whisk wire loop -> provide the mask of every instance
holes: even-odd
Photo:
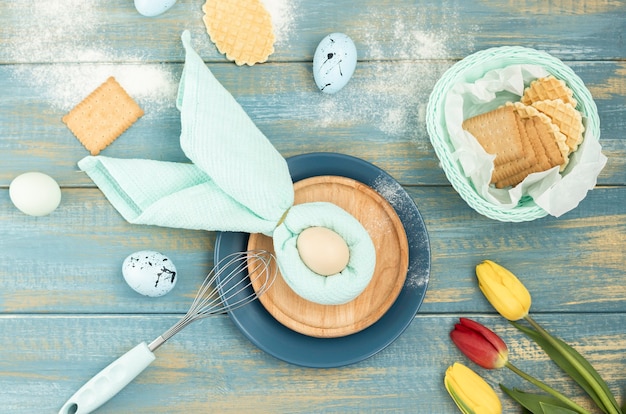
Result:
[[[177,323],[149,344],[149,349],[153,351],[193,321],[213,315],[226,313],[239,308],[255,300],[270,288],[277,275],[277,266],[271,264],[275,259],[271,253],[263,250],[253,250],[233,253],[221,259],[213,268],[205,278],[188,311]],[[248,275],[243,274],[247,269]]]

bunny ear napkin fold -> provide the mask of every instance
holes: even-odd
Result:
[[[323,202],[294,205],[294,190],[286,161],[257,127],[233,97],[216,79],[190,44],[190,34],[186,30],[181,36],[186,55],[176,103],[181,115],[181,147],[192,163],[178,163],[139,159],[120,159],[101,156],[89,156],[79,161],[78,167],[87,173],[121,215],[130,223],[215,231],[237,231],[272,235],[278,265],[284,279],[295,292],[307,300],[322,304],[340,304],[350,301],[363,291],[371,279],[375,267],[376,253],[368,233],[354,217],[334,204]],[[342,236],[351,251],[347,267],[335,276],[321,276],[312,271],[300,260],[295,241],[302,230],[316,226],[327,227]]]

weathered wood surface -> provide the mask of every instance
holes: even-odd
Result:
[[[212,265],[215,233],[131,225],[125,222],[75,164],[87,153],[61,121],[61,117],[108,76],[116,75],[147,113],[102,154],[186,162],[178,143],[180,123],[174,101],[183,58],[180,33],[189,28],[193,42],[213,72],[285,157],[319,150],[345,153],[368,160],[392,174],[415,200],[427,225],[432,251],[432,273],[425,301],[409,329],[386,350],[356,365],[328,370],[307,369],[283,363],[255,348],[224,315],[193,325],[158,351],[155,364],[100,412],[455,412],[442,384],[444,369],[455,360],[465,361],[447,338],[457,317],[467,314],[497,329],[509,343],[513,360],[527,371],[550,379],[552,385],[580,398],[580,391],[558,373],[532,344],[497,317],[477,289],[473,268],[486,257],[504,264],[520,276],[533,295],[533,313],[592,360],[622,401],[626,384],[626,207],[626,1],[471,1],[317,2],[268,0],[283,23],[274,53],[267,64],[240,68],[225,61],[208,39],[202,23],[201,2],[179,0],[173,9],[154,20],[138,16],[131,1],[59,1],[11,0],[0,3],[0,313],[0,413],[56,412],[67,398],[94,373],[140,341],[150,341],[185,312],[200,281]],[[548,217],[529,223],[500,223],[478,215],[453,191],[439,166],[423,123],[428,97],[437,78],[456,61],[475,51],[502,45],[521,45],[544,50],[567,62],[585,82],[599,107],[603,150],[610,160],[598,179],[598,185],[576,209],[559,218]],[[356,73],[347,88],[332,97],[320,94],[312,80],[311,62],[317,41],[332,31],[344,31],[354,39],[360,55]],[[181,276],[175,290],[161,299],[142,298],[129,289],[121,277],[121,263],[128,254],[141,249],[160,250],[175,261]],[[58,179],[64,193],[61,206],[48,217],[30,218],[13,208],[7,189],[14,176],[35,169]],[[478,371],[493,384],[522,385],[511,373]],[[505,412],[519,411],[505,396]]]
[[[247,341],[225,316],[204,320],[189,327],[156,351],[157,359],[135,381],[98,411],[104,413],[224,413],[395,412],[454,413],[455,409],[443,386],[443,373],[449,364],[464,357],[450,345],[447,335],[457,317],[420,314],[400,338],[380,353],[358,364],[332,369],[312,369],[289,365],[262,352]],[[4,412],[57,412],[61,404],[93,374],[141,341],[150,341],[175,322],[176,316],[138,315],[7,315],[0,318],[4,335],[0,336],[0,346],[11,353],[0,352],[1,367],[0,390]],[[613,380],[612,389],[620,399],[624,396],[623,372],[626,335],[623,328],[623,316],[590,313],[567,318],[557,315],[538,316],[537,320],[575,346],[608,378]],[[499,318],[470,313],[468,316],[490,326],[508,342],[512,363],[531,373],[544,376],[547,382],[556,388],[569,391],[569,395],[584,404],[582,393],[568,382],[534,345]],[[525,386],[511,371],[479,371],[492,384],[502,383],[508,386]],[[503,399],[505,412],[519,412],[509,400]]]

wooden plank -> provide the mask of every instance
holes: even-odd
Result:
[[[88,178],[75,167],[86,152],[59,119],[108,76],[115,75],[147,113],[103,154],[187,162],[178,142],[180,122],[174,102],[184,56],[179,36],[184,29],[191,30],[193,43],[219,79],[284,156],[324,150],[349,154],[371,161],[397,178],[417,203],[429,231],[433,271],[424,303],[406,333],[382,352],[355,365],[333,369],[310,369],[289,365],[266,354],[250,343],[224,315],[192,325],[158,350],[155,364],[99,412],[171,413],[176,412],[456,412],[442,384],[445,368],[455,361],[466,362],[497,388],[497,383],[531,389],[507,370],[487,371],[474,367],[452,345],[447,335],[459,316],[469,316],[491,327],[508,342],[513,363],[585,404],[581,390],[559,372],[533,344],[497,315],[478,290],[473,267],[485,258],[499,262],[517,274],[532,293],[534,317],[589,357],[623,403],[626,341],[623,319],[626,308],[623,269],[626,262],[626,66],[625,60],[626,1],[499,1],[494,0],[362,2],[265,0],[278,26],[276,50],[267,64],[239,68],[223,59],[205,33],[199,1],[179,0],[171,11],[157,18],[140,17],[129,0],[92,1],[10,0],[0,2],[0,126],[0,281],[0,398],[3,413],[57,412],[63,402],[97,371],[141,341],[150,341],[174,323],[187,309],[203,277],[212,265],[216,234],[212,232],[137,226],[126,223]],[[601,121],[603,151],[610,158],[595,190],[573,211],[560,218],[547,217],[530,223],[500,223],[473,212],[450,186],[432,149],[424,123],[428,97],[437,79],[454,63],[477,50],[504,45],[522,45],[544,50],[565,61],[581,76],[597,102]],[[333,31],[345,31],[355,40],[359,56],[357,69],[347,88],[333,96],[322,95],[314,85],[310,60],[320,38]],[[143,298],[131,290],[121,277],[121,263],[127,255],[142,248],[165,252],[179,267],[179,284],[164,298]],[[9,201],[8,184],[18,173],[33,170],[47,172],[62,184],[62,205],[48,217],[23,216]],[[507,413],[520,410],[499,391]]]
[[[61,206],[49,216],[36,218],[23,215],[12,206],[6,190],[0,190],[0,225],[4,232],[0,242],[0,279],[5,281],[0,294],[0,311],[14,313],[47,312],[60,313],[124,313],[181,312],[186,310],[195,291],[212,265],[214,234],[209,232],[131,225],[124,221],[97,189],[64,188]],[[421,212],[429,232],[432,254],[432,275],[423,310],[427,312],[467,312],[472,310],[491,311],[488,305],[478,294],[473,267],[486,258],[501,263],[519,275],[536,297],[535,310],[543,312],[584,312],[591,308],[599,312],[626,312],[623,266],[626,261],[626,213],[623,208],[626,192],[624,187],[599,188],[591,192],[578,208],[560,218],[548,217],[528,223],[501,223],[481,216],[468,207],[451,187],[410,187],[409,191]],[[132,252],[144,249],[162,251],[177,265],[180,277],[176,288],[164,298],[143,298],[130,289],[121,277],[121,262]]]
[[[156,351],[156,361],[132,383],[98,412],[102,413],[245,412],[273,413],[346,412],[455,412],[455,408],[443,385],[444,370],[455,361],[467,364],[498,390],[506,413],[520,410],[498,389],[498,383],[533,391],[532,387],[507,370],[488,371],[471,364],[452,344],[447,335],[457,320],[457,315],[419,315],[399,338],[387,348],[371,358],[351,366],[329,369],[310,369],[284,363],[254,347],[224,315],[191,325]],[[0,317],[0,397],[5,411],[13,413],[54,412],[86,381],[98,371],[141,341],[150,341],[176,320],[176,316],[44,316],[5,316]],[[561,315],[547,314],[537,315],[536,320],[584,354],[607,381],[620,402],[624,396],[622,384],[626,362],[623,357],[626,334],[622,328],[622,315],[599,314],[591,312],[564,319]],[[501,318],[472,313],[467,315],[496,331],[509,345],[511,362],[587,406],[582,391],[564,376],[537,347]]]
[[[461,58],[477,50],[504,45],[522,45],[543,49],[563,59],[624,59],[624,50],[620,42],[611,42],[605,40],[624,38],[626,25],[626,4],[621,1],[558,1],[546,2],[528,1],[514,3],[491,0],[471,0],[460,2],[444,2],[429,0],[394,2],[360,1],[357,8],[352,2],[326,0],[314,2],[299,1],[279,2],[267,0],[276,28],[276,52],[269,59],[274,62],[311,60],[316,45],[328,32],[343,31],[350,35],[356,43],[360,59],[376,60]],[[64,3],[11,0],[0,4],[0,37],[6,45],[0,51],[0,63],[41,62],[125,62],[140,59],[153,62],[180,61],[183,56],[179,41],[182,30],[190,30],[201,55],[209,61],[226,62],[209,39],[202,21],[201,2],[180,1],[168,12],[156,18],[145,18],[136,12],[132,3],[124,0]],[[28,25],[14,23],[28,19]]]
[[[474,309],[489,311],[491,306],[478,295],[474,267],[483,260],[488,259],[498,262],[517,274],[533,295],[535,312],[580,312],[602,308],[602,312],[620,312],[625,295],[622,266],[626,261],[626,223],[621,200],[623,187],[594,189],[576,209],[559,218],[549,216],[532,222],[518,223],[502,223],[480,216],[472,210],[450,189],[447,198],[428,197],[426,191],[411,188],[412,194],[425,220],[429,233],[433,255],[433,267],[424,309],[443,312],[453,309],[458,312],[470,312]]]
[[[313,83],[309,64],[264,65],[246,70],[236,70],[226,65],[209,65],[216,76],[235,97],[254,121],[283,155],[288,156],[317,151],[339,152],[357,156],[372,162],[387,171],[403,184],[437,185],[448,184],[432,148],[425,125],[426,104],[435,82],[453,62],[421,63],[406,62],[386,63],[368,62],[360,64],[350,84],[338,94],[330,96],[320,93]],[[7,186],[18,173],[33,170],[46,172],[65,186],[94,186],[87,176],[77,171],[76,162],[88,153],[61,121],[62,116],[108,76],[113,74],[146,111],[145,115],[101,154],[109,156],[147,158],[180,162],[188,161],[179,147],[180,120],[175,105],[177,83],[183,68],[179,65],[40,65],[0,66],[0,87],[10,99],[0,101],[0,123],[3,127],[0,149],[0,186]],[[609,161],[599,178],[599,184],[624,184],[626,180],[626,146],[623,132],[626,128],[626,64],[613,62],[568,62],[586,83],[596,100],[601,120],[601,142]]]
[[[0,273],[5,280],[11,280],[12,288],[0,293],[0,308],[5,312],[128,312],[133,308],[142,312],[177,312],[186,311],[197,289],[212,266],[214,233],[202,231],[171,229],[149,226],[134,226],[129,224],[116,212],[99,191],[75,189],[62,189],[62,206],[49,216],[36,218],[24,215],[12,206],[6,190],[1,191],[2,211],[6,212],[0,219],[3,234]],[[126,285],[121,272],[122,263],[129,254],[141,250],[153,250],[162,252],[174,262],[178,271],[178,284],[165,302],[138,295]]]

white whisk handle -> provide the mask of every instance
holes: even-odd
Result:
[[[150,351],[146,343],[142,342],[113,362],[97,374],[80,388],[63,406],[58,414],[86,414],[92,412],[113,397],[127,385],[154,361],[155,357],[154,353]]]

